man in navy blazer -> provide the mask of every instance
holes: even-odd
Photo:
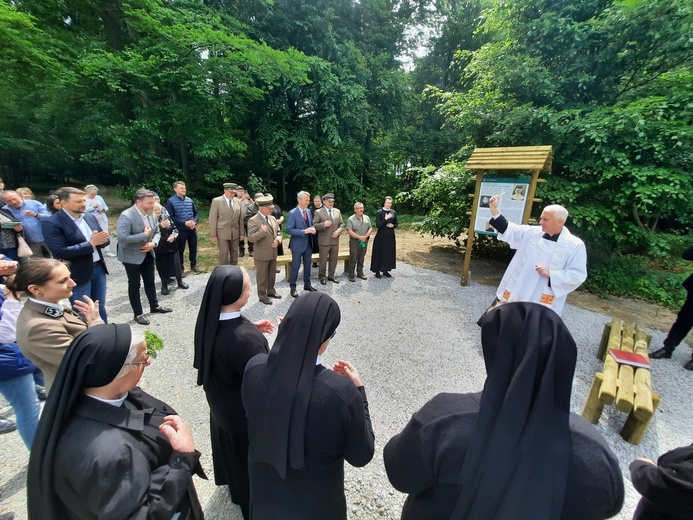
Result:
[[[76,188],[63,187],[57,193],[62,209],[50,217],[41,221],[42,230],[46,244],[55,258],[69,261],[70,265],[71,277],[77,285],[73,289],[70,301],[82,300],[85,295],[99,302],[99,313],[104,322],[107,323],[107,313],[105,308],[107,267],[103,257],[102,248],[109,244],[109,233],[103,230],[95,217],[85,212],[86,206],[86,193]]]
[[[310,202],[310,193],[302,191],[297,194],[297,201],[298,205],[288,213],[287,220],[286,229],[290,236],[289,247],[292,253],[292,265],[290,279],[291,296],[295,298],[299,295],[296,289],[299,270],[302,261],[304,272],[304,290],[311,291],[317,290],[311,284],[311,260],[313,248],[312,241],[315,237],[316,230],[313,226],[313,221],[311,213],[307,209]]]

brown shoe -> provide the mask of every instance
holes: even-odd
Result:
[[[328,278],[328,280],[336,284],[337,284],[341,283],[334,278]]]
[[[311,286],[304,286],[304,290],[306,291],[313,292],[317,291],[317,289]]]
[[[290,294],[292,298],[297,298],[299,294],[298,293],[296,290],[291,290]]]
[[[348,280],[351,282],[355,282],[355,277],[353,275],[349,275]]]
[[[268,294],[268,297],[277,299],[281,299],[282,297],[282,296],[276,293],[272,294]]]
[[[367,280],[368,278],[362,274],[358,274],[357,277],[358,278],[362,280]]]
[[[266,305],[271,305],[274,303],[268,298],[266,297],[259,300],[260,302]]]

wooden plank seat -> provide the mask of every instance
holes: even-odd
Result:
[[[285,280],[289,281],[290,277],[292,258],[292,254],[285,254],[277,257],[277,268],[284,267],[285,273]],[[349,255],[349,251],[340,251],[338,255],[338,260],[344,261],[344,271],[348,272]],[[311,262],[318,262],[319,258],[319,253],[313,253],[312,255]]]
[[[660,397],[652,391],[650,369],[618,363],[609,353],[610,348],[639,354],[647,358],[651,337],[640,324],[635,324],[614,318],[611,323],[605,325],[597,356],[604,364],[603,371],[595,375],[586,403],[581,415],[594,424],[598,422],[604,405],[613,405],[617,410],[629,414],[619,434],[628,442],[635,445],[640,443],[652,419],[660,401]]]

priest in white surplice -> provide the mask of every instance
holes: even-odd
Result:
[[[494,196],[489,199],[489,207],[493,216],[489,223],[498,231],[498,239],[509,244],[510,247],[517,250],[505,273],[497,290],[497,297],[500,302],[527,301],[544,304],[560,315],[564,306],[567,295],[581,285],[587,277],[585,244],[564,226],[568,213],[566,209],[559,205],[548,205],[542,212],[539,226],[520,225],[507,221],[498,209],[500,197]]]

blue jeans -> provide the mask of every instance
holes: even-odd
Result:
[[[307,287],[311,285],[311,267],[312,247],[308,247],[302,252],[292,251],[292,262],[290,278],[290,290],[296,290],[298,275],[301,264],[303,262],[304,276],[304,287]]]
[[[39,420],[40,406],[36,392],[34,378],[33,374],[26,374],[19,377],[4,381],[0,381],[0,392],[10,404],[15,412],[18,431],[28,450],[30,450],[34,439]]]
[[[87,295],[94,301],[99,300],[99,312],[104,323],[108,323],[107,318],[107,314],[105,305],[106,295],[106,273],[102,264],[100,263],[93,267],[92,279],[88,282],[84,284],[73,287],[72,295],[69,299],[72,305],[75,300],[82,300],[82,296]]]

